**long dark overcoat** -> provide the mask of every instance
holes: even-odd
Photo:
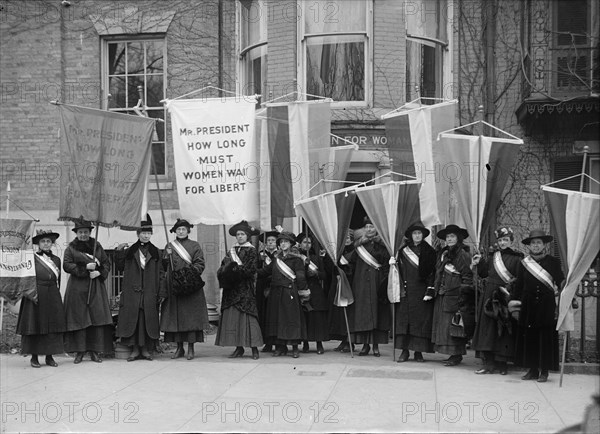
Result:
[[[117,252],[115,262],[117,269],[124,272],[119,303],[119,315],[116,336],[121,337],[130,337],[135,332],[141,307],[143,312],[147,335],[154,339],[159,339],[158,295],[162,279],[162,270],[161,253],[152,243],[148,243],[145,255],[145,268],[141,269],[140,254],[140,240],[128,248]]]
[[[217,272],[217,276],[223,290],[221,306],[221,312],[230,307],[234,307],[242,312],[258,318],[258,311],[256,303],[255,290],[255,284],[257,269],[257,252],[253,245],[248,246],[235,246],[235,251],[243,264],[234,266],[230,251],[228,251]],[[235,266],[235,272],[231,267]]]
[[[324,263],[323,258],[311,251],[308,255],[305,251],[299,252],[306,257],[305,264],[305,270],[308,288],[310,289],[310,306],[316,311],[328,311],[328,306],[327,293],[324,287],[324,282],[327,276]],[[316,275],[309,275],[309,259],[317,266],[318,270]]]
[[[95,269],[101,273],[96,279],[90,279],[86,265],[95,261],[86,255],[92,253],[95,239],[91,238],[87,241],[73,240],[65,250],[63,261],[63,270],[70,275],[67,285],[64,301],[67,331],[81,330],[91,326],[113,325],[105,282],[111,269],[109,258],[100,243],[96,243],[95,257],[101,263]],[[89,281],[92,281],[89,306],[87,305]]]

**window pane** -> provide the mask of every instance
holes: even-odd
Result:
[[[140,98],[140,94],[138,90],[138,86],[144,86],[144,76],[128,76],[128,107],[132,107],[137,105],[138,101]]]
[[[165,146],[163,142],[154,142],[152,145],[152,157],[154,160],[154,165],[151,166],[150,173],[154,176],[154,167],[156,167],[156,175],[165,175]]]
[[[308,0],[301,3],[302,10],[298,12],[303,15],[305,27],[305,33],[321,33],[336,32],[359,31],[366,31],[366,18],[368,1],[362,0],[346,0],[342,1],[322,0],[318,1],[314,0]]]
[[[240,25],[241,35],[241,40],[242,48],[244,48],[255,44],[267,40],[267,22],[268,12],[263,0],[243,0],[241,3],[241,21]]]
[[[163,73],[163,41],[146,41],[146,73],[150,74],[155,73]]]
[[[155,122],[155,132],[153,135],[152,154],[158,175],[165,175],[166,162],[165,141],[165,122]],[[163,119],[164,121],[164,110],[163,108],[155,110],[148,110],[148,116],[152,118]],[[154,174],[153,166],[151,164],[151,174]]]
[[[332,98],[336,101],[363,101],[365,97],[365,42],[331,42],[335,38],[311,38],[307,47],[307,93]]]
[[[587,0],[570,0],[568,1],[562,0],[557,2],[557,19],[558,41],[558,45],[562,46],[579,45],[587,45],[587,39],[585,35],[588,31],[588,21]]]
[[[442,51],[441,47],[428,44],[423,44],[413,40],[407,39],[406,44],[406,100],[412,100],[418,97],[436,98],[442,96],[442,85],[441,81],[442,73]]]
[[[122,108],[126,107],[126,81],[124,76],[119,76],[115,77],[109,77],[109,92],[111,96],[109,100],[109,108]]]
[[[160,100],[164,99],[163,88],[163,75],[152,75],[146,77],[146,105],[149,107],[157,107],[161,106]]]
[[[126,74],[126,62],[125,47],[125,43],[108,43],[108,75],[122,74]]]
[[[127,49],[127,70],[128,74],[139,74],[144,73],[144,59],[143,42],[129,42]]]
[[[266,46],[261,46],[247,52],[243,60],[244,64],[245,80],[243,91],[244,95],[261,94],[262,92],[262,85],[266,80],[267,52]]]

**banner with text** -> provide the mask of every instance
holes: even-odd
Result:
[[[150,165],[152,136],[154,131],[154,119],[100,110],[62,104],[58,106],[62,120],[61,137],[61,166],[67,171],[62,173],[59,212],[59,220],[70,220],[82,217],[89,221],[109,227],[114,226],[130,229],[139,227],[143,197]]]
[[[167,108],[171,116],[173,143],[178,196],[181,216],[194,223],[213,224],[234,224],[243,219],[250,221],[258,220],[259,201],[258,197],[260,170],[254,138],[255,118],[255,101],[249,97],[242,99],[235,98],[172,100],[167,102]]]
[[[32,241],[34,233],[35,222],[31,220],[9,219],[0,219],[0,296],[5,298],[12,303],[16,303],[21,297],[23,293],[31,293],[35,291],[36,283],[34,256]]]

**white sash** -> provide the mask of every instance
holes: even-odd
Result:
[[[94,260],[99,267],[101,265],[99,259],[94,256],[90,254],[86,253],[83,254],[85,255],[90,259]]]
[[[254,247],[251,243],[247,242],[241,245],[237,244],[233,246],[230,250],[230,255],[232,259],[233,260],[239,265],[243,265],[242,261],[239,257],[235,249],[235,247]]]
[[[445,271],[452,274],[460,274],[460,273],[453,264],[449,263],[446,263],[444,267]]]
[[[45,257],[47,256],[43,254],[41,255],[35,255],[41,262],[41,264],[45,266],[56,276],[57,280],[60,278],[60,270],[52,260],[48,257]]]
[[[548,288],[553,291],[555,295],[558,295],[558,288],[554,281],[552,277],[543,267],[530,256],[527,256],[521,261],[525,267],[531,274]]]
[[[315,273],[318,272],[318,267],[313,261],[309,260],[309,264],[308,266],[309,270],[310,270]],[[305,261],[309,258],[306,256],[301,254],[300,256],[302,257],[303,261],[307,262]]]
[[[362,260],[370,266],[378,270],[381,268],[381,264],[379,264],[375,258],[367,251],[365,247],[361,245],[356,248],[358,254]]]
[[[339,261],[341,265],[348,265],[349,263],[345,256],[343,255],[342,255]]]
[[[296,276],[292,269],[279,258],[276,258],[276,264],[279,270],[288,278],[293,281],[296,279]]]
[[[502,259],[501,253],[502,252],[498,251],[494,253],[493,262],[493,266],[497,273],[500,277],[505,283],[509,283],[515,280],[515,278],[509,271],[504,263]]]
[[[189,264],[192,264],[192,259],[188,251],[180,244],[178,240],[174,240],[171,244],[177,253],[183,260]]]
[[[407,246],[402,250],[402,252],[406,258],[414,267],[418,268],[419,266],[419,256]]]
[[[140,248],[138,251],[139,252],[140,266],[142,270],[145,269],[146,262],[146,258],[144,253],[143,253]]]

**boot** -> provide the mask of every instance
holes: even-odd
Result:
[[[537,368],[530,368],[527,373],[523,376],[520,378],[523,380],[537,380],[539,377],[539,373]]]
[[[309,345],[308,341],[304,341],[302,351],[304,353],[308,353],[309,351]]]
[[[33,368],[40,368],[41,366],[38,360],[38,358],[37,354],[32,354],[31,358],[30,363]]]
[[[102,363],[102,359],[98,353],[94,351],[91,351],[90,354],[91,360],[97,363]]]
[[[177,348],[175,352],[171,357],[171,359],[175,359],[183,357],[184,355],[183,343],[181,342],[180,344],[178,341],[177,346]]]
[[[317,342],[317,354],[324,354],[324,350],[322,342]]]
[[[423,357],[422,352],[419,352],[415,351],[414,354],[414,360],[421,363],[425,362],[424,358]]]
[[[194,343],[188,343],[188,349],[187,360],[191,360],[194,359],[195,356],[194,351]]]
[[[78,352],[77,351],[76,356],[74,359],[74,364],[78,364],[81,363],[85,353],[83,352]]]
[[[57,367],[58,365],[54,359],[53,359],[52,355],[46,355],[45,361],[46,365],[53,367]]]
[[[262,352],[268,353],[266,352],[271,352],[273,351],[272,347],[273,346],[269,344],[265,344],[262,350]]]
[[[259,352],[257,347],[252,347],[252,359],[257,360],[259,359]]]
[[[362,349],[361,350],[358,355],[360,356],[364,356],[368,355],[368,354],[370,350],[370,345],[368,344],[364,344]]]
[[[298,358],[299,356],[299,354],[298,345],[293,345],[292,348],[292,357],[294,358]]]
[[[548,370],[542,370],[540,375],[538,379],[537,378],[537,382],[542,383],[543,383],[547,382],[548,378]]]
[[[409,358],[409,352],[407,349],[403,349],[397,361],[398,363],[402,363],[407,361]]]
[[[242,357],[242,356],[244,353],[244,348],[239,346],[238,346],[231,355],[228,356],[228,358],[235,358]]]

